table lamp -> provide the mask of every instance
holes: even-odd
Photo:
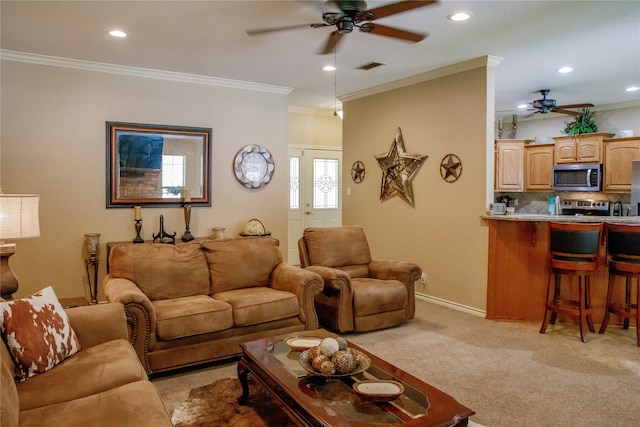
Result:
[[[40,237],[39,216],[39,195],[27,194],[4,194],[0,188],[0,293],[2,297],[7,300],[12,300],[12,294],[18,290],[18,280],[9,265],[9,258],[15,253],[16,247],[16,243],[5,243],[5,239],[10,240],[15,240]]]

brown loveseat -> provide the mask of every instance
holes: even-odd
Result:
[[[4,427],[25,426],[110,426],[172,426],[170,417],[162,402],[155,386],[150,382],[127,337],[126,317],[122,304],[103,304],[96,306],[72,308],[65,311],[81,346],[80,350],[49,370],[22,381],[14,381],[15,365],[8,349],[4,342],[0,345],[1,375],[0,425]]]
[[[109,253],[110,274],[104,279],[104,288],[108,301],[124,303],[130,326],[130,339],[148,373],[154,373],[234,356],[241,353],[240,343],[269,335],[282,334],[318,328],[318,319],[314,305],[314,296],[322,291],[323,281],[317,274],[283,262],[278,246],[278,240],[270,237],[243,237],[172,245],[162,244],[131,244],[114,246]]]
[[[422,271],[418,265],[410,262],[390,260],[373,260],[365,234],[361,226],[344,226],[342,227],[306,228],[298,243],[301,266],[319,274],[323,277],[325,284],[323,292],[316,297],[315,303],[322,325],[340,332],[365,332],[400,325],[414,317],[415,307],[414,282],[420,278]]]

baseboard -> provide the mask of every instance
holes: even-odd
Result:
[[[416,298],[427,301],[450,308],[470,314],[481,317],[486,318],[486,311],[482,310],[476,308],[453,302],[439,298],[417,292],[415,294]]]

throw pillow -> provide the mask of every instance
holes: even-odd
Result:
[[[12,301],[0,302],[0,332],[12,355],[16,366],[16,377],[22,381],[28,378],[51,369],[66,358],[78,352],[81,348],[80,344],[65,312],[58,300],[53,290],[50,286],[28,297]]]

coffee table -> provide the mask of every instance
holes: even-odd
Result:
[[[459,403],[452,397],[348,341],[348,346],[364,352],[371,360],[371,366],[365,371],[356,375],[337,378],[327,378],[309,374],[298,362],[299,352],[290,350],[284,337],[271,337],[240,344],[243,353],[237,367],[244,394],[237,400],[243,405],[249,397],[248,374],[252,374],[281,402],[292,421],[303,426],[449,426],[468,426],[468,417],[476,413]],[[395,400],[388,402],[373,402],[361,396],[353,390],[352,384],[359,380],[377,380],[395,380],[404,386],[404,393]],[[307,331],[293,336],[327,336],[327,331]]]

